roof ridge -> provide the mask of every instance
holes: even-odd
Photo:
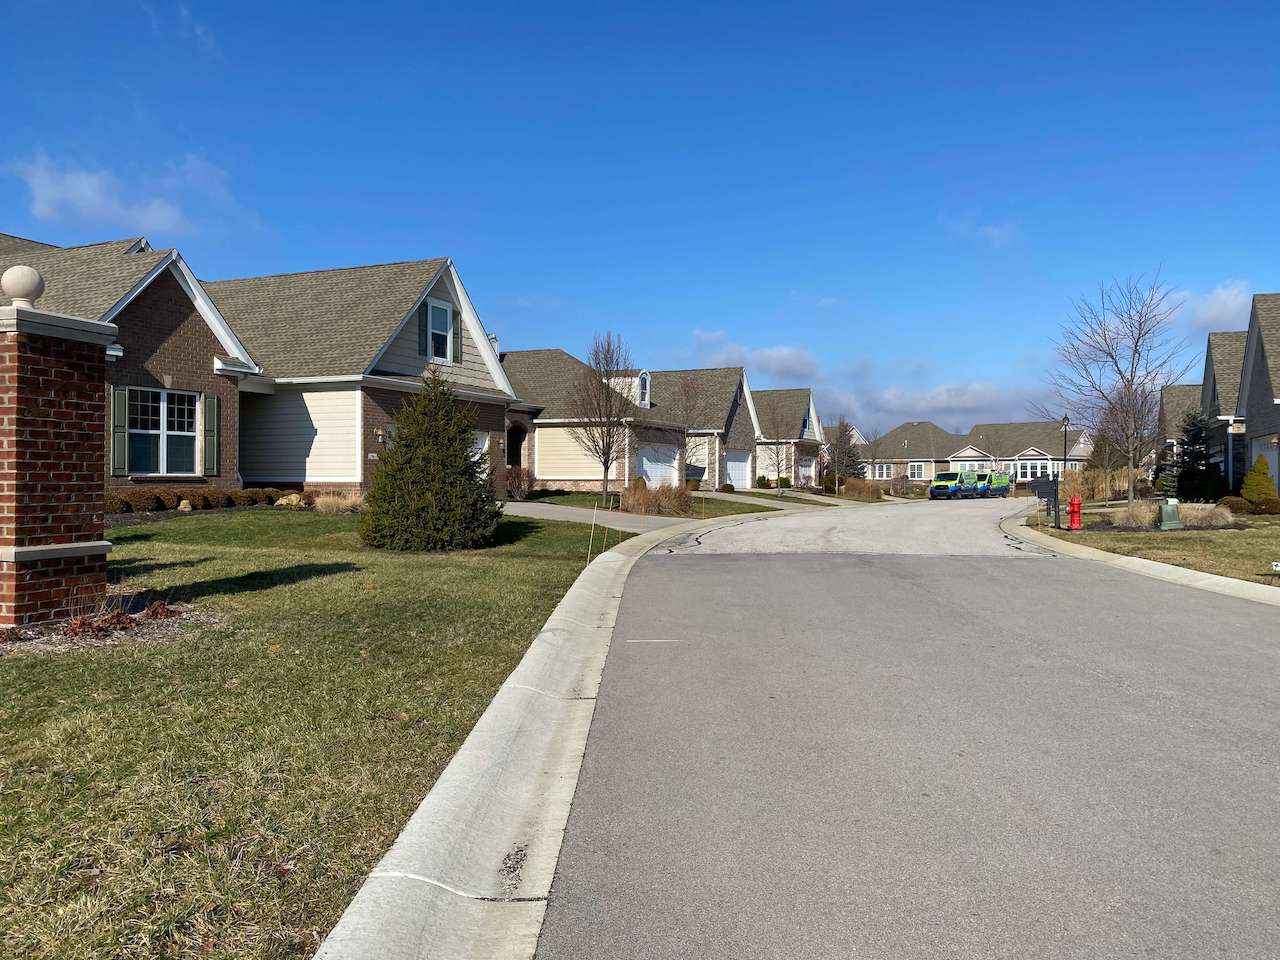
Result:
[[[241,282],[245,282],[253,280],[272,279],[359,270],[423,263],[429,263],[449,260],[448,256],[415,259],[355,265],[340,267],[319,268],[315,269],[229,278],[214,280],[200,279],[201,284],[211,284]]]
[[[52,249],[65,249],[53,244],[41,240],[37,240],[33,238],[1,231],[0,236],[23,241],[28,243],[32,243]]]

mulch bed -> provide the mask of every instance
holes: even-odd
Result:
[[[123,527],[145,524],[162,520],[168,520],[191,516],[250,511],[273,510],[276,506],[269,504],[256,504],[244,506],[238,506],[187,511],[170,510],[130,512],[105,515],[105,524],[106,528]]]
[[[213,625],[221,621],[218,616],[203,610],[198,610],[189,604],[156,601],[143,607],[138,595],[118,592],[118,587],[114,587],[99,611],[68,620],[0,630],[0,657],[40,653],[53,653],[99,647],[111,647],[126,643],[145,643],[172,639],[192,624]]]

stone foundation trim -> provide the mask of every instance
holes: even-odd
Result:
[[[109,540],[23,546],[0,545],[0,562],[24,562],[56,558],[104,555],[110,552],[113,546]]]
[[[91,343],[107,346],[114,342],[118,334],[118,329],[115,324],[60,315],[22,306],[0,306],[0,333],[23,333]]]

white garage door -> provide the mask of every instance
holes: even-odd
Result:
[[[648,486],[676,486],[679,481],[677,470],[678,462],[678,448],[674,445],[658,444],[639,447],[637,451],[637,476],[643,478]]]
[[[799,471],[801,482],[813,485],[816,484],[816,459],[811,457],[802,457],[799,461]]]
[[[737,489],[749,489],[752,485],[750,473],[750,451],[731,451],[726,451],[726,470],[727,482],[731,484]]]

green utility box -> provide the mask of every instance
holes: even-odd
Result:
[[[1159,527],[1163,530],[1175,530],[1184,529],[1180,516],[1178,500],[1170,497],[1159,505]]]

